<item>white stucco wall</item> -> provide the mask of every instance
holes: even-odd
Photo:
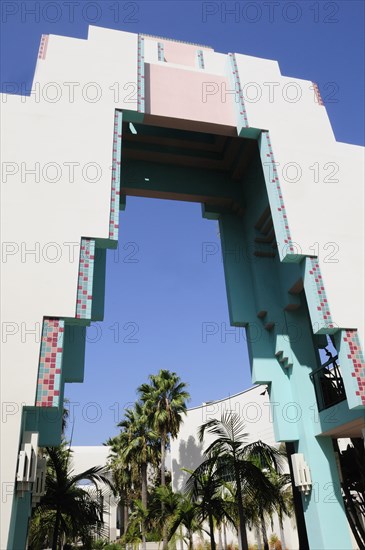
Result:
[[[109,226],[114,113],[115,108],[137,111],[137,35],[90,26],[87,40],[50,35],[43,55],[38,59],[31,97],[2,95],[1,155],[2,159],[1,213],[2,271],[1,317],[2,321],[1,377],[2,423],[1,470],[3,493],[0,548],[6,547],[12,500],[10,485],[14,484],[17,454],[19,449],[22,405],[34,405],[37,379],[42,321],[44,316],[75,317],[80,237],[107,238]],[[269,130],[279,172],[290,163],[299,165],[301,177],[293,183],[293,172],[284,172],[280,179],[292,238],[302,254],[318,256],[333,320],[338,327],[358,329],[362,339],[364,328],[364,260],[364,225],[363,210],[364,148],[336,142],[324,107],[318,104],[310,82],[281,76],[277,62],[236,54],[241,85],[254,82],[263,90],[259,101],[245,101],[249,126]],[[197,77],[205,71],[211,83],[216,78],[218,89],[204,100],[199,84],[197,101],[204,109],[204,122],[216,123],[217,108],[221,105],[219,124],[235,131],[234,94],[220,95],[227,78],[227,56],[196,46],[204,51],[205,70],[173,63],[171,67],[183,82],[205,83]],[[195,102],[172,105],[169,112],[177,118],[199,119]],[[161,68],[155,57],[155,43],[146,37],[146,59]],[[185,57],[172,45],[170,49],[172,59],[184,61]],[[300,100],[292,101],[291,92],[300,89]],[[273,88],[264,83],[275,83]]]
[[[365,244],[364,205],[365,151],[363,147],[337,142],[334,135],[325,107],[321,105],[315,92],[313,82],[281,75],[277,61],[235,54],[249,127],[269,130],[275,160],[292,240],[296,245],[294,253],[307,256],[317,256],[334,325],[344,329],[357,329],[361,340],[364,345],[365,312],[364,307],[364,254]],[[283,258],[288,253],[284,243],[279,241],[279,253]]]
[[[12,498],[10,486],[14,481],[19,442],[22,405],[35,405],[35,397],[43,316],[75,317],[80,237],[108,238],[111,188],[111,172],[115,107],[136,110],[136,103],[127,103],[125,99],[129,83],[136,88],[137,74],[137,35],[102,29],[90,29],[90,41],[50,35],[45,59],[38,59],[33,85],[34,93],[28,98],[12,95],[1,96],[2,107],[1,144],[2,172],[1,200],[2,276],[1,314],[2,324],[2,341],[1,396],[3,416],[1,455],[2,481],[7,484],[3,504],[0,548],[6,548]],[[101,94],[100,100],[94,101],[95,93]],[[36,168],[36,175],[28,172]],[[110,88],[117,81],[118,87]],[[121,58],[121,52],[129,53]],[[35,254],[25,252],[35,250]]]

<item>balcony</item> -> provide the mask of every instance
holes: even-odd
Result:
[[[339,366],[337,363],[338,356],[337,355],[333,357],[328,351],[326,355],[330,355],[330,359],[320,367],[311,373],[310,377],[314,385],[319,413],[320,412],[346,399],[346,394]]]

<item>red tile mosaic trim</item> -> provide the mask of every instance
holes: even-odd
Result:
[[[113,150],[112,167],[111,203],[110,211],[109,232],[109,238],[118,241],[119,223],[119,211],[120,189],[121,163],[122,132],[122,112],[116,110],[114,118]]]
[[[49,35],[46,35],[42,34],[39,48],[38,55],[38,59],[43,59],[43,61],[46,57],[46,54],[48,45]]]
[[[313,86],[313,88],[316,98],[318,104],[322,106],[324,106],[324,102],[323,102],[319,88],[317,84],[318,83],[312,82]]]
[[[307,273],[310,278],[311,286],[313,290],[313,294],[312,294],[315,298],[317,313],[317,317],[320,317],[320,322],[324,324],[328,328],[335,328],[330,311],[328,302],[318,260],[315,258],[307,258]]]
[[[143,113],[144,113],[145,109],[145,85],[144,78],[145,80],[144,71],[144,38],[139,35],[138,38],[138,44],[137,67],[137,111]]]
[[[57,407],[59,404],[59,400],[61,385],[61,373],[64,335],[64,321],[59,319],[44,319],[43,323],[41,347],[38,375],[36,398],[36,406],[41,407]]]
[[[264,166],[269,164],[270,184],[270,188],[273,192],[273,196],[275,200],[275,207],[279,217],[282,230],[283,239],[286,250],[295,254],[297,249],[293,245],[290,233],[288,220],[277,170],[273,152],[272,145],[268,131],[262,131],[262,144],[264,147],[262,148],[263,162]]]
[[[356,391],[356,395],[360,398],[362,405],[365,405],[365,362],[364,355],[362,351],[358,334],[356,330],[347,330],[344,337],[344,341],[348,347],[347,358],[352,362],[353,370],[351,374],[356,380],[358,388]]]
[[[235,54],[229,53],[229,57],[231,66],[231,71],[233,79],[233,83],[235,87],[236,93],[238,93],[239,101],[239,114],[242,121],[242,126],[246,128],[249,127],[247,114],[244,101],[243,92],[240,81],[239,73],[237,64]]]
[[[76,318],[81,319],[91,319],[92,305],[93,278],[95,253],[95,240],[82,238],[81,242],[79,266],[78,286],[77,295],[76,314]]]

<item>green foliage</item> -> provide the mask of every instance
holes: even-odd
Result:
[[[211,524],[210,531],[212,550],[216,548],[215,544],[212,518],[218,523],[224,521],[225,516],[233,524],[240,527],[241,545],[243,550],[247,550],[248,546],[246,531],[246,526],[250,521],[254,523],[261,522],[265,543],[266,539],[264,513],[272,514],[274,510],[279,510],[282,515],[289,512],[281,495],[283,486],[288,483],[279,472],[284,462],[282,454],[274,448],[260,441],[248,443],[244,424],[240,416],[232,412],[224,412],[220,419],[211,419],[199,428],[199,438],[202,442],[206,432],[216,436],[205,452],[206,459],[191,475],[187,484],[187,490],[195,502],[199,503],[202,520],[209,519]],[[221,489],[224,485],[233,498],[233,502],[225,501]]]
[[[104,539],[98,539],[92,542],[92,550],[119,550],[123,547],[121,543],[116,542],[110,543],[108,542]]]
[[[182,382],[176,373],[161,369],[157,375],[150,375],[150,384],[142,384],[138,389],[142,401],[146,406],[151,424],[158,434],[171,434],[172,439],[177,437],[182,419],[182,415],[186,413],[187,408],[186,403],[190,398],[189,394],[186,390],[186,384]]]
[[[242,549],[247,550],[246,526],[264,524],[263,518],[277,512],[281,523],[284,514],[290,514],[290,495],[286,493],[288,489],[288,477],[280,473],[284,460],[282,452],[260,441],[248,443],[244,425],[240,417],[232,412],[223,414],[220,420],[211,420],[200,427],[199,436],[202,441],[206,432],[216,436],[205,452],[205,460],[195,471],[191,471],[184,494],[174,493],[166,479],[165,464],[165,452],[169,444],[169,438],[177,437],[189,397],[186,386],[174,372],[160,370],[158,374],[149,376],[149,383],[142,384],[138,389],[139,399],[134,406],[126,411],[125,417],[120,423],[121,433],[105,443],[111,446],[110,467],[118,494],[125,509],[129,511],[129,517],[121,543],[136,546],[147,541],[164,541],[163,550],[167,550],[167,540],[171,546],[178,545],[178,540],[182,540],[193,550],[193,533],[202,534],[204,524],[211,537],[210,545],[202,541],[200,547],[215,550],[214,530],[228,524],[236,529],[240,526]],[[161,484],[157,486],[157,469],[159,465],[160,469]],[[147,463],[149,470],[149,484],[147,489]],[[265,542],[267,535],[263,534]]]
[[[160,450],[161,454],[160,459],[161,486],[166,486],[165,463],[165,455],[169,440],[169,435],[173,438],[177,437],[182,420],[182,415],[186,413],[187,408],[186,403],[190,397],[186,389],[186,385],[179,377],[176,373],[161,369],[158,374],[149,376],[150,382],[141,385],[138,389],[140,399],[143,404],[150,427],[159,435],[160,441]],[[163,550],[167,550],[168,542],[168,529],[167,520],[162,518],[163,524]],[[161,517],[165,518],[165,504],[162,500],[161,505]]]
[[[183,538],[188,544],[189,548],[192,548],[192,539],[194,533],[202,534],[201,522],[199,518],[199,509],[197,505],[184,495],[178,494],[178,504],[170,517],[168,528],[168,538],[170,540],[180,527],[183,527],[186,533],[186,537]]]
[[[46,482],[46,492],[33,512],[30,525],[29,542],[31,550],[38,550],[51,546],[53,550],[58,550],[63,539],[69,542],[81,541],[85,546],[90,546],[94,534],[103,529],[103,507],[96,491],[96,482],[101,482],[110,486],[110,482],[106,475],[105,467],[94,467],[75,475],[71,467],[70,452],[64,443],[59,446],[46,449],[48,456]],[[86,490],[80,485],[80,481],[89,481],[93,488]]]
[[[282,545],[280,540],[278,536],[274,533],[272,533],[269,539],[270,546],[270,550],[282,550]]]
[[[93,541],[92,546],[92,550],[104,550],[106,546],[109,543],[104,539],[97,539]]]
[[[182,420],[182,416],[186,411],[186,401],[189,396],[185,390],[186,386],[175,373],[165,370],[161,370],[158,374],[149,376],[151,383],[142,384],[138,389],[140,399],[130,408],[126,410],[124,419],[117,425],[122,429],[117,436],[108,440],[105,444],[111,446],[111,454],[109,458],[109,467],[112,472],[115,487],[122,503],[127,509],[131,509],[131,502],[142,501],[146,509],[149,500],[147,483],[155,485],[157,481],[157,467],[161,470],[161,480],[164,486],[169,480],[170,475],[165,473],[165,451],[168,444],[168,437],[170,433],[175,438]],[[135,527],[129,526],[130,534],[125,533],[127,537],[133,532],[136,538]],[[161,506],[159,517],[161,518]]]

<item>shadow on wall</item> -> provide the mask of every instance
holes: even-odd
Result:
[[[175,490],[183,491],[186,482],[189,476],[188,472],[183,471],[182,468],[185,468],[189,470],[193,470],[203,462],[203,444],[196,441],[194,437],[190,435],[187,441],[182,440],[179,445],[179,462],[175,459],[172,460],[173,483]]]

